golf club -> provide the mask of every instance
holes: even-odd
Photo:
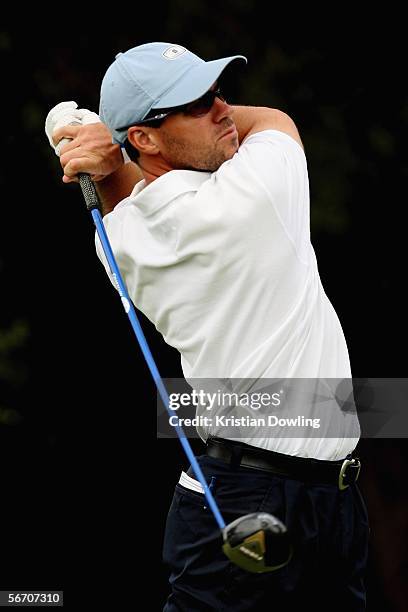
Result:
[[[174,427],[195,475],[203,488],[206,500],[222,533],[224,553],[232,562],[248,572],[261,573],[277,570],[289,562],[292,555],[292,547],[286,526],[274,516],[262,512],[245,515],[226,525],[182,427],[177,422]],[[116,262],[101,216],[99,199],[94,185],[89,175],[80,173],[78,177],[87,208],[91,215],[124,309],[128,317],[158,391],[169,415],[175,417],[170,405],[169,397],[149,347]],[[62,140],[57,146],[56,153],[59,154],[59,150],[63,144]]]

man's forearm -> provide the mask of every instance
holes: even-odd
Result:
[[[235,123],[238,133],[240,145],[245,138],[256,126],[261,121],[269,120],[272,126],[275,116],[275,109],[272,109],[264,107],[242,106],[233,106],[234,112],[232,117]]]
[[[293,138],[302,146],[303,146],[296,126],[292,119],[285,113],[277,109],[265,107],[237,106],[233,106],[234,112],[232,117],[237,128],[240,145],[248,135],[269,129],[275,129],[287,133]]]
[[[112,211],[119,202],[130,194],[136,183],[143,179],[143,175],[138,167],[134,162],[121,165],[120,168],[102,180],[94,183],[101,203],[101,212],[103,216]]]

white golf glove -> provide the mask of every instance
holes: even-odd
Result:
[[[63,139],[55,146],[52,137],[53,133],[57,129],[67,125],[80,124],[82,125],[102,122],[97,114],[87,109],[78,109],[78,104],[73,101],[69,101],[65,102],[61,102],[51,109],[46,118],[45,125],[45,131],[51,146],[55,151],[56,155],[59,156],[61,147],[69,140]]]
[[[83,125],[101,122],[98,114],[87,109],[78,109],[78,105],[75,101],[60,102],[50,110],[46,118],[45,125],[45,132],[51,146],[58,157],[60,154],[60,150],[69,140],[65,138],[55,145],[54,144],[52,137],[55,130],[65,126],[78,124]],[[122,156],[125,164],[131,162],[124,148],[121,148]]]

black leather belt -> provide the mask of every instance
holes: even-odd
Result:
[[[262,449],[241,443],[218,438],[209,438],[206,444],[206,455],[225,461],[235,470],[238,466],[268,471],[281,476],[314,483],[329,484],[336,484],[341,491],[357,480],[360,472],[361,464],[359,458],[348,455],[344,460],[334,461],[328,461],[292,456]]]

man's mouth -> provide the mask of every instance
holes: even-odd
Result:
[[[223,132],[219,138],[220,139],[221,139],[228,136],[237,135],[237,131],[235,126],[233,123],[233,125],[229,127],[226,131]]]

